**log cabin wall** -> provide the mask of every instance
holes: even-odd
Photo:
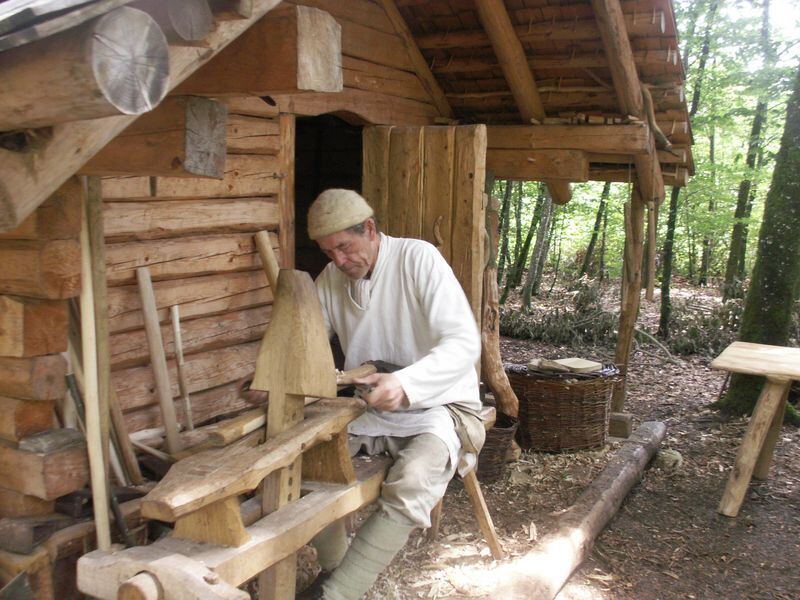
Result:
[[[115,177],[103,179],[112,378],[129,428],[132,432],[162,424],[144,329],[135,268],[147,265],[151,271],[174,399],[179,397],[169,307],[179,305],[187,377],[195,424],[248,406],[237,394],[237,380],[252,373],[258,347],[269,319],[272,294],[255,248],[253,233],[267,229],[283,267],[293,266],[293,172],[294,116],[278,114],[277,108],[255,97],[228,99],[227,152],[224,177],[220,180],[178,177]],[[183,405],[176,401],[178,419],[183,423]]]

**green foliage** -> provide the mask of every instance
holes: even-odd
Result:
[[[718,355],[731,343],[736,340],[741,320],[743,309],[741,300],[735,299],[710,309],[685,302],[675,303],[671,314],[668,346],[672,352],[684,355],[700,354],[710,358]]]

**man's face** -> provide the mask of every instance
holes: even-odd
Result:
[[[320,237],[317,242],[321,250],[328,256],[338,269],[344,273],[347,277],[354,280],[364,278],[373,268],[377,258],[378,248],[378,237],[374,222],[370,217],[365,223],[365,230],[363,234],[355,233],[347,230]]]

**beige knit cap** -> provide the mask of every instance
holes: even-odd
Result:
[[[310,207],[308,213],[308,232],[310,240],[316,240],[320,238],[346,229],[363,222],[374,214],[373,210],[362,196],[356,192],[351,190],[334,188],[323,191],[315,200]]]

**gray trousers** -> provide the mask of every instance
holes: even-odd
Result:
[[[443,496],[457,466],[450,461],[449,452],[443,441],[433,434],[426,433],[410,437],[370,436],[352,436],[349,442],[351,455],[355,455],[360,449],[371,455],[388,452],[394,460],[382,485],[381,495],[378,501],[379,506],[391,520],[403,524],[423,528],[430,527],[430,513]]]

